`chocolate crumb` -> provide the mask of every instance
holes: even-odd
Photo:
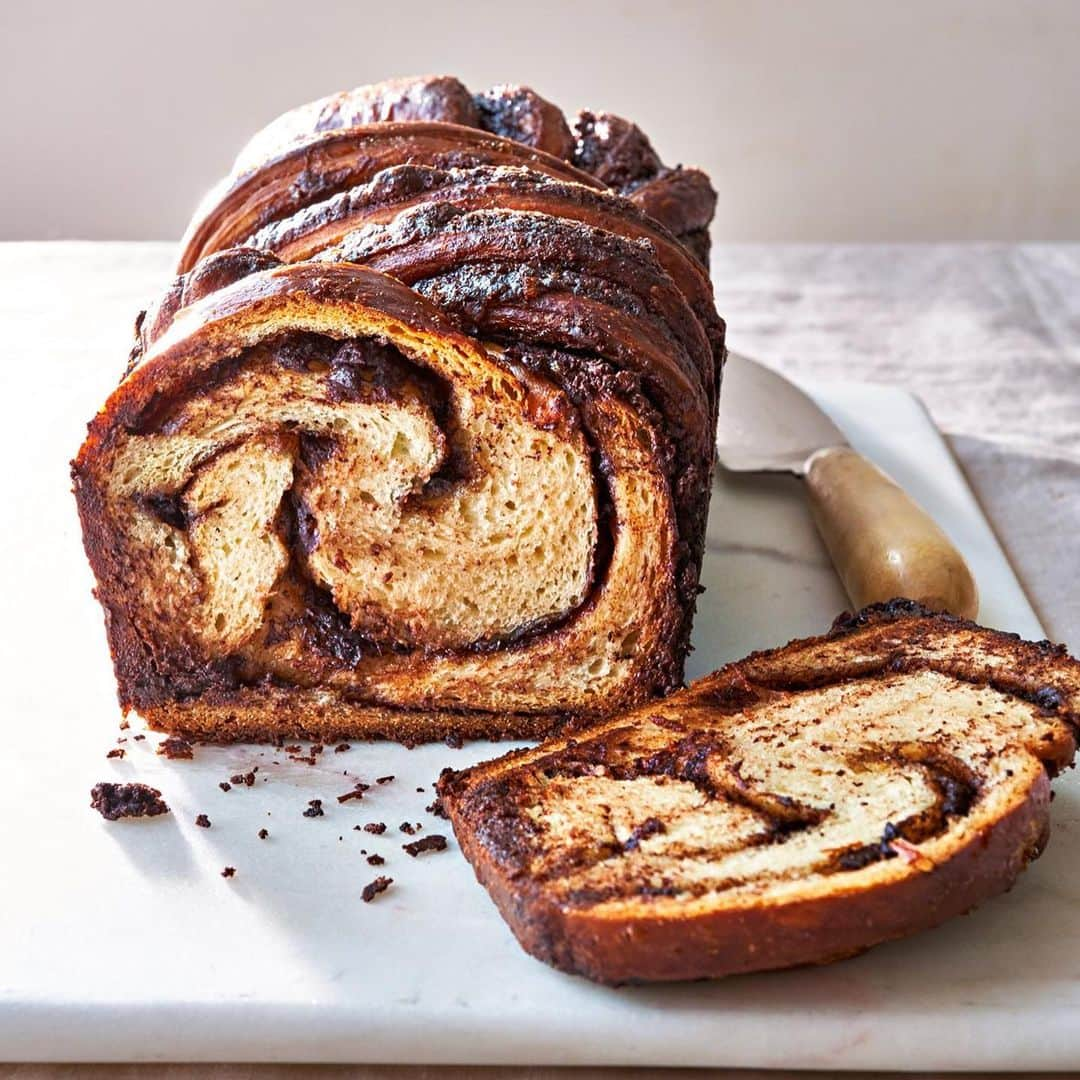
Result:
[[[169,813],[169,808],[162,798],[160,791],[142,783],[119,784],[101,781],[92,788],[90,805],[108,820],[117,820],[121,818],[155,816]]]
[[[353,790],[337,797],[338,803],[344,803],[351,800],[359,800],[363,798],[365,792],[370,789],[370,785],[361,782],[357,782]]]
[[[310,752],[312,756],[317,756],[321,755],[325,748],[323,744],[317,744],[312,745]]]
[[[334,747],[335,753],[340,753],[348,751],[352,748],[349,743],[343,742]]]
[[[426,806],[425,810],[434,816],[445,819],[449,819],[446,811],[440,799],[436,797],[433,802]]]
[[[146,739],[146,736],[143,734],[137,734],[133,737],[135,741],[141,741]]]
[[[382,865],[385,863],[385,859],[380,855],[376,854],[368,855],[367,862],[371,865]]]
[[[322,808],[322,800],[318,799],[314,799],[308,802],[308,808],[303,811],[303,816],[310,818],[324,816],[324,812]]]
[[[258,838],[263,839],[268,838],[270,834],[266,828],[261,828],[258,833]]]
[[[231,783],[223,781],[219,783],[219,787],[222,791],[227,792],[231,790]]]
[[[199,814],[195,820],[195,825],[204,828],[211,828],[211,822],[206,814]]]
[[[298,745],[289,745],[283,747],[284,752],[291,755],[301,753],[302,747]]]
[[[379,876],[363,888],[361,896],[364,902],[370,902],[379,894],[386,891],[392,883],[393,879],[383,876]]]
[[[446,849],[447,843],[446,837],[438,834],[432,834],[404,845],[403,848],[410,856],[415,857],[422,853],[429,851],[441,851]]]
[[[364,825],[363,830],[371,834],[380,835],[386,832],[387,827],[384,822],[372,822]]]
[[[1037,706],[1046,711],[1050,712],[1054,712],[1061,708],[1064,701],[1063,695],[1056,687],[1046,686],[1037,690],[1034,696],[1034,700]]]
[[[416,792],[419,793],[425,793],[425,788],[421,786],[420,786],[416,788]]]
[[[376,778],[376,783],[380,785],[386,784],[394,781],[395,777],[393,774],[392,774]]]
[[[130,726],[130,722],[126,719],[122,719],[119,724],[120,730],[128,730]]]
[[[172,760],[179,759],[193,760],[193,748],[190,742],[178,736],[170,736],[157,746],[157,753]]]
[[[623,846],[625,851],[632,851],[639,848],[641,841],[654,835],[666,833],[665,823],[656,817],[650,817],[634,828]]]
[[[106,755],[106,759],[123,759],[126,755],[126,751],[122,748],[117,747],[108,751]]]
[[[399,826],[399,830],[409,835],[413,835],[423,828],[422,823],[417,823],[413,824],[408,822],[404,822]]]
[[[456,749],[462,748],[463,744],[463,740],[461,736],[453,733],[446,736],[444,742],[449,748]]]
[[[224,878],[232,878],[236,872],[236,868],[229,866],[225,866],[221,872],[221,876]]]

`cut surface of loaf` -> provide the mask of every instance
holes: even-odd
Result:
[[[1006,889],[1047,843],[1051,777],[1073,761],[1080,708],[1080,664],[1049,643],[1031,643],[896,600],[838,620],[829,634],[750,656],[665,699],[529,749],[440,778],[440,796],[464,852],[525,950],[557,967],[608,983],[700,978],[831,961],[941,922]]]
[[[360,265],[332,262],[281,264],[268,255],[222,252],[185,279],[171,319],[150,314],[144,350],[92,425],[73,472],[87,553],[98,581],[123,705],[162,729],[213,741],[291,736],[422,739],[545,734],[568,713],[600,715],[662,692],[678,681],[689,623],[688,580],[679,578],[679,496],[655,444],[664,438],[656,413],[604,381],[568,392],[550,372],[511,360],[507,348],[463,336],[435,307],[400,281]]]

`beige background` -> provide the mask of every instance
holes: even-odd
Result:
[[[224,170],[247,135],[279,111],[332,90],[397,74],[436,71],[455,72],[476,89],[497,81],[528,82],[570,111],[585,105],[624,113],[641,122],[668,160],[693,162],[709,169],[721,194],[715,234],[719,241],[1080,239],[1080,143],[1076,126],[1080,89],[1080,3],[1069,0],[718,0],[590,3],[586,0],[420,2],[187,0],[173,5],[146,0],[58,0],[50,3],[0,3],[0,120],[4,135],[0,238],[170,238],[178,235],[200,192]]]

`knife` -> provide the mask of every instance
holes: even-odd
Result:
[[[717,447],[719,462],[733,472],[789,472],[804,479],[813,517],[847,593],[856,608],[905,596],[930,608],[973,619],[978,611],[978,589],[962,555],[932,518],[885,473],[850,447],[841,431],[810,397],[777,372],[734,352],[728,356],[723,379]]]

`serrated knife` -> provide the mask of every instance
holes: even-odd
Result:
[[[978,611],[978,589],[964,558],[935,521],[880,469],[851,448],[842,432],[808,395],[775,371],[743,356],[730,353],[724,375],[717,445],[719,463],[734,472],[790,472],[804,479],[814,520],[848,595],[856,608],[902,596],[936,609],[973,619]]]

